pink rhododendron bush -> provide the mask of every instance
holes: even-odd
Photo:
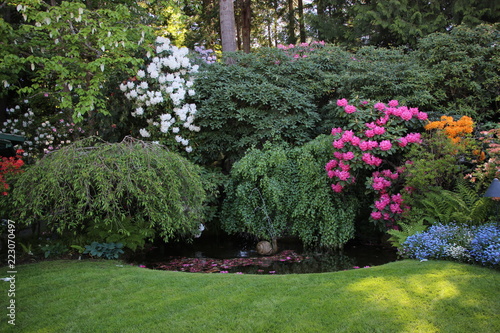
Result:
[[[344,119],[345,126],[332,129],[334,153],[332,158],[325,166],[328,176],[332,181],[332,190],[338,193],[349,191],[350,185],[359,182],[365,182],[367,190],[375,194],[376,199],[372,206],[370,219],[387,227],[395,227],[394,221],[404,212],[410,208],[404,203],[401,191],[402,183],[401,179],[404,168],[404,163],[412,163],[404,161],[404,155],[412,145],[422,143],[419,131],[423,129],[424,123],[427,119],[427,114],[417,108],[400,105],[398,101],[392,100],[387,103],[363,101],[341,99],[336,101],[339,118]],[[358,179],[360,174],[366,179]]]

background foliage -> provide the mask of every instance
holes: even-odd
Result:
[[[315,106],[315,97],[327,87],[321,85],[324,74],[319,66],[312,61],[302,60],[292,61],[289,56],[279,50],[263,48],[252,54],[237,54],[231,55],[235,62],[234,66],[228,66],[223,63],[210,65],[204,75],[198,78],[196,82],[198,113],[198,123],[202,129],[198,137],[200,144],[198,152],[205,163],[226,158],[234,161],[242,157],[245,150],[255,145],[261,145],[268,140],[279,139],[294,144],[303,144],[314,137],[314,130],[320,119]]]
[[[442,0],[435,1],[411,0],[383,0],[361,1],[331,0],[314,0],[313,5],[315,11],[308,14],[308,20],[310,24],[310,32],[314,37],[333,43],[339,43],[352,47],[358,47],[362,45],[368,45],[388,47],[406,46],[414,49],[419,39],[435,32],[445,33],[460,25],[476,26],[482,23],[492,24],[499,21],[500,6],[497,1],[489,0],[458,1]]]
[[[16,90],[24,98],[33,98],[42,99],[48,97],[53,106],[70,112],[75,120],[82,120],[85,114],[94,112],[108,114],[106,90],[104,86],[110,84],[117,85],[117,79],[131,73],[132,69],[143,61],[136,53],[144,47],[145,37],[151,38],[152,29],[140,23],[140,17],[135,15],[125,5],[118,4],[111,8],[101,8],[89,11],[83,3],[64,1],[59,6],[49,6],[41,2],[27,1],[20,1],[16,8],[22,18],[19,24],[11,26],[9,45],[15,45],[11,48],[2,48],[3,63],[0,69],[0,79],[7,88]]]
[[[196,82],[198,114],[198,122],[202,130],[198,137],[198,159],[203,163],[230,160],[230,164],[242,157],[245,151],[254,145],[260,148],[265,141],[284,141],[293,145],[301,145],[321,134],[329,133],[332,127],[338,126],[340,121],[336,115],[335,106],[330,101],[346,97],[356,97],[378,101],[386,101],[396,98],[409,105],[417,105],[423,110],[429,109],[434,101],[427,84],[432,81],[432,75],[411,56],[400,50],[389,50],[366,47],[353,54],[332,45],[321,46],[317,44],[303,47],[297,46],[286,49],[262,48],[250,54],[237,54],[231,55],[237,64],[230,66],[221,63],[209,65]]]
[[[436,33],[419,40],[417,54],[422,64],[432,75],[429,90],[437,104],[435,111],[441,114],[456,115],[467,115],[473,117],[477,122],[492,121],[499,121],[498,117],[500,86],[500,32],[497,25],[482,25],[472,28],[465,26],[456,27],[449,33]]]

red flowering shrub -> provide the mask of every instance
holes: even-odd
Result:
[[[21,172],[21,168],[24,164],[22,158],[22,154],[25,152],[19,148],[16,152],[16,156],[12,157],[1,157],[0,166],[0,190],[3,190],[1,194],[6,196],[10,187],[5,178],[5,174],[13,174]]]

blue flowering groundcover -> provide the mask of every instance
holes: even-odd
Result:
[[[421,232],[408,237],[404,243],[400,253],[405,257],[422,260],[427,259],[434,259],[451,260],[463,262],[476,263],[486,266],[500,268],[500,225],[496,223],[491,223],[479,226],[471,226],[459,224],[439,224],[431,225],[427,231]]]

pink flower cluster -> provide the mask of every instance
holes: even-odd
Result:
[[[287,45],[279,44],[277,46],[278,49],[282,50],[294,59],[304,58],[308,58],[308,53],[313,52],[319,48],[324,46],[326,43],[323,41],[314,41],[310,43],[301,43],[296,45],[292,44]]]
[[[335,159],[331,160],[325,167],[329,177],[334,178],[339,182],[332,184],[333,191],[341,192],[345,185],[354,182],[354,178],[350,173],[351,167],[349,162],[359,167],[360,160],[370,167],[379,167],[384,161],[375,154],[378,152],[386,152],[386,154],[392,153],[397,147],[402,148],[406,147],[410,143],[421,143],[420,133],[410,133],[403,137],[396,139],[394,143],[389,139],[393,139],[386,126],[391,116],[398,117],[406,121],[411,120],[414,116],[420,120],[427,119],[427,114],[421,112],[416,108],[409,108],[405,106],[399,106],[399,102],[395,100],[390,100],[387,107],[384,103],[376,103],[373,107],[375,112],[379,112],[378,117],[375,121],[364,124],[365,129],[356,134],[353,130],[344,130],[341,128],[332,128],[331,133],[335,138],[332,144],[335,149],[334,155]],[[354,105],[350,105],[348,99],[340,99],[335,103],[349,114],[355,114],[358,110]],[[360,103],[362,108],[369,107],[367,102],[365,101]]]
[[[368,102],[362,102],[357,106],[351,105],[347,99],[338,99],[336,105],[353,118],[351,127],[356,130],[345,130],[339,127],[332,129],[331,133],[334,137],[332,144],[334,148],[334,158],[327,163],[325,167],[328,176],[333,180],[332,189],[336,192],[342,192],[346,186],[355,182],[354,171],[361,168],[378,168],[384,163],[383,157],[389,157],[409,144],[422,142],[420,133],[408,133],[404,136],[398,137],[397,133],[401,133],[401,127],[408,128],[427,119],[427,113],[418,111],[418,108],[409,108],[405,106],[400,106],[398,100],[392,100],[387,103],[376,103],[371,108]],[[375,203],[371,218],[375,220],[381,220],[392,221],[397,214],[401,214],[406,208],[402,206],[402,199],[401,194],[389,194],[389,190],[394,186],[394,181],[398,179],[400,171],[382,170],[384,171],[375,171],[369,181],[370,188],[380,196]],[[368,118],[375,119],[370,122],[360,124],[359,120]],[[413,119],[412,123],[407,122]]]
[[[369,165],[374,166],[379,166],[382,164],[383,160],[369,153],[364,153],[362,156],[362,161]]]
[[[341,100],[337,100],[337,106],[342,107],[343,107],[345,112],[349,114],[355,113],[357,110],[358,109],[354,106],[353,105],[349,105],[347,100],[345,99],[339,99]]]
[[[388,169],[381,171],[376,171],[372,174],[371,185],[374,191],[379,195],[378,199],[374,203],[373,210],[370,216],[373,220],[377,220],[394,221],[395,217],[401,214],[410,207],[403,206],[403,199],[401,193],[393,194],[389,194],[388,192],[394,181],[398,179],[403,169],[397,169],[394,173]]]
[[[342,183],[332,184],[332,189],[336,192],[341,192],[346,183],[355,183],[355,177],[350,173],[351,165],[345,162],[351,160],[355,157],[353,152],[340,153],[342,152],[335,152],[335,159],[330,160],[325,167],[329,178],[335,178],[339,179]]]
[[[397,100],[390,100],[387,107],[384,103],[376,103],[374,106],[375,109],[385,114],[377,120],[375,124],[371,123],[366,125],[371,125],[370,130],[373,130],[376,125],[381,125],[386,124],[390,116],[393,115],[402,119],[406,121],[410,121],[411,119],[415,118],[422,121],[427,120],[428,116],[427,113],[419,111],[419,108],[410,108],[403,106],[398,107],[399,103]],[[346,99],[337,100],[337,106],[343,107],[345,112],[350,114],[356,112],[357,110],[355,106],[350,105]],[[360,103],[364,105],[367,103]]]

